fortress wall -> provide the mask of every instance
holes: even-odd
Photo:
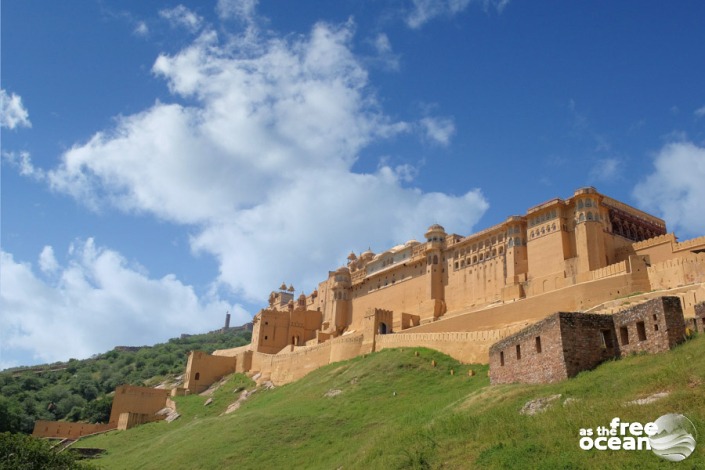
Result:
[[[701,248],[705,247],[705,236],[701,236],[690,240],[682,241],[684,242],[675,243],[674,252],[677,251],[688,250],[694,248]]]
[[[237,365],[237,357],[233,356],[214,355],[210,355],[202,351],[192,351],[189,356],[186,369],[184,388],[188,389],[191,393],[199,393],[207,389],[209,385],[226,375],[235,372]]]
[[[76,423],[56,421],[45,421],[39,420],[35,422],[32,436],[43,438],[77,439],[83,436],[115,429],[117,428],[117,423],[102,424]]]
[[[653,289],[666,289],[701,282],[705,282],[705,253],[689,253],[676,258],[658,263],[653,263],[648,269],[649,280]]]
[[[271,368],[268,375],[263,369],[263,376],[269,375],[270,380],[278,385],[288,383],[299,379],[314,370],[330,363],[331,349],[331,341],[292,353],[280,354],[272,357],[271,364]]]
[[[592,278],[594,280],[596,280],[621,274],[628,273],[627,262],[622,260],[621,262],[606,266],[606,267],[595,270],[591,272]]]
[[[377,335],[376,340],[376,351],[391,348],[414,347],[425,347],[442,352],[464,363],[488,363],[488,352],[491,345],[497,341],[509,335],[518,329],[517,327],[498,330],[491,330],[472,332],[419,333],[402,333],[386,335]]]
[[[212,353],[213,356],[220,356],[235,357],[246,351],[250,350],[251,343],[246,345],[235,348],[217,350]]]
[[[540,295],[497,306],[490,309],[484,309],[454,315],[447,318],[442,317],[438,321],[405,330],[409,333],[455,331],[471,331],[492,329],[517,323],[524,325],[535,322],[557,311],[577,311],[586,309],[617,297],[650,290],[650,286],[645,276],[637,275],[634,272],[571,286]]]
[[[329,362],[334,362],[347,360],[357,356],[360,354],[360,350],[363,340],[363,335],[350,335],[337,338],[331,340],[331,348]]]
[[[153,415],[158,411],[166,407],[166,403],[170,396],[170,390],[127,385],[123,385],[116,388],[113,401],[110,417],[110,423],[118,423],[121,413],[132,413]]]

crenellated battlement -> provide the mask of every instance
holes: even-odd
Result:
[[[632,248],[636,251],[651,247],[665,243],[669,242],[673,244],[676,243],[676,239],[674,233],[665,233],[667,234],[657,236],[649,239],[638,242],[632,243]]]

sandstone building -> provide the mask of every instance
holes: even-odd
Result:
[[[662,295],[661,290],[678,298],[687,317],[695,317],[694,305],[705,300],[705,236],[679,243],[674,234],[667,232],[665,221],[588,188],[578,189],[569,199],[554,199],[530,208],[524,215],[510,216],[502,223],[467,236],[447,233],[440,224],[429,227],[422,242],[411,240],[380,253],[350,253],[346,264],[329,273],[310,294],[295,296],[295,289],[284,284],[269,296],[268,306],[254,316],[251,345],[209,354],[192,352],[187,368],[185,388],[200,392],[220,376],[233,371],[247,372],[278,383],[290,382],[325,364],[388,347],[423,346],[434,348],[466,362],[487,362],[490,345],[558,311],[611,312],[621,309],[621,299],[641,293],[646,297]],[[592,316],[584,316],[582,321],[590,324]],[[560,313],[553,321],[561,323]]]

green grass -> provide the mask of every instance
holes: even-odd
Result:
[[[559,384],[489,386],[487,366],[463,365],[440,353],[425,349],[388,350],[321,368],[295,383],[254,393],[237,411],[221,417],[223,410],[240,395],[233,390],[254,386],[246,377],[237,374],[214,394],[211,406],[203,406],[206,398],[198,396],[178,397],[178,409],[183,417],[172,423],[154,423],[123,432],[114,432],[78,442],[81,446],[106,448],[109,452],[96,463],[107,468],[241,468],[343,468],[347,469],[432,468],[705,468],[705,337],[700,336],[666,354],[650,356],[641,355],[603,364],[600,368]],[[700,432],[695,453],[679,464],[668,463],[648,451],[582,451],[578,445],[580,428],[607,426],[616,415],[624,421],[650,422],[667,413],[683,413],[692,420]],[[559,393],[563,396],[543,414],[522,416],[518,412],[528,400]],[[625,402],[667,390],[670,396],[646,406],[624,406]],[[323,395],[331,388],[343,391],[332,398]],[[478,373],[472,378],[467,373],[471,367]],[[576,400],[562,405],[568,397]]]

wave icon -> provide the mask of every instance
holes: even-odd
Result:
[[[655,422],[658,429],[657,433],[649,438],[652,451],[658,456],[667,460],[676,462],[681,461],[688,457],[694,450],[696,444],[696,440],[693,434],[698,435],[695,427],[689,419],[683,415],[677,414],[669,414],[659,417]]]

